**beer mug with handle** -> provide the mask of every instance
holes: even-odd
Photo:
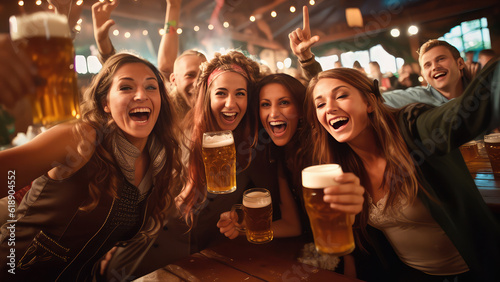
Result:
[[[311,166],[302,170],[302,178],[304,202],[313,233],[314,240],[317,251],[321,253],[330,254],[339,256],[348,254],[354,250],[354,240],[351,221],[348,214],[331,209],[329,203],[324,202],[324,188],[335,185],[334,177],[342,173],[341,165],[335,164],[326,164],[322,165]]]
[[[216,194],[225,194],[233,192],[236,190],[236,155],[233,135],[231,131],[227,130],[228,131],[207,132],[203,134],[202,148],[202,152],[205,170],[207,189],[208,192]]]
[[[237,229],[238,230],[246,233],[247,240],[252,243],[261,244],[270,242],[273,238],[273,231],[271,230],[272,218],[272,205],[271,194],[267,189],[261,188],[253,188],[245,191],[243,195],[243,200],[242,204],[236,204],[232,206],[231,214],[236,213],[238,218],[233,220],[233,221]]]
[[[37,13],[15,15],[10,17],[10,34],[15,46],[20,52],[24,52],[33,62],[38,71],[36,94],[30,97],[34,125],[49,127],[57,123],[79,118],[79,96],[74,62],[75,54],[71,34],[66,16],[50,12],[35,12]]]

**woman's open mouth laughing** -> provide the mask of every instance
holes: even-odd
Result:
[[[138,107],[140,108],[135,108],[130,111],[129,114],[130,118],[134,121],[140,123],[145,123],[148,121],[151,114],[151,109],[146,107]]]

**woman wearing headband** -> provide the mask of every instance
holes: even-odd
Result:
[[[260,75],[258,64],[236,51],[232,51],[225,55],[216,54],[215,58],[204,64],[197,85],[197,98],[193,113],[193,129],[191,137],[192,143],[188,166],[189,175],[188,183],[177,200],[182,211],[188,222],[192,224],[192,236],[198,244],[197,248],[203,248],[219,239],[224,239],[223,235],[219,233],[217,226],[219,215],[231,209],[232,205],[241,201],[243,192],[248,188],[261,187],[269,189],[273,200],[273,215],[275,219],[295,214],[284,210],[296,209],[292,201],[285,204],[283,214],[280,213],[280,195],[276,163],[269,162],[267,146],[258,138],[256,113],[247,109],[256,98],[255,87],[256,81]],[[215,195],[206,193],[204,166],[201,155],[202,145],[202,136],[204,132],[221,130],[232,130],[235,142],[237,166],[237,191],[224,195]],[[298,218],[293,218],[290,225],[300,231],[300,223]]]

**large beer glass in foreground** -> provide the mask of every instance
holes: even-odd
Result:
[[[247,240],[252,243],[259,244],[270,242],[273,238],[273,231],[271,230],[272,218],[272,202],[270,193],[267,189],[261,188],[254,188],[246,190],[244,193],[242,204],[233,205],[232,211],[242,209],[244,214],[243,217],[243,227],[237,224],[237,229],[246,233]]]
[[[302,172],[302,178],[304,202],[313,233],[315,245],[318,252],[323,253],[341,256],[349,253],[353,251],[355,247],[350,216],[344,213],[336,211],[330,208],[329,204],[323,201],[324,192],[324,188],[338,184],[332,179],[343,172],[341,168],[338,164],[326,164],[307,167]]]
[[[66,16],[48,12],[37,12],[37,13],[14,16],[10,17],[10,33],[16,47],[23,52],[32,60],[38,71],[39,78],[37,82],[36,95],[30,98],[33,117],[33,124],[48,126],[61,122],[77,118],[79,114],[79,104],[77,84],[77,78],[74,66],[74,50],[71,35]]]
[[[494,134],[485,135],[484,138],[484,142],[487,153],[491,164],[494,175],[496,178],[500,178],[500,133],[492,133]]]
[[[207,132],[203,134],[202,151],[206,177],[207,187],[208,192],[216,194],[225,194],[233,192],[236,190],[236,155],[234,141],[232,133],[233,132],[229,131]]]

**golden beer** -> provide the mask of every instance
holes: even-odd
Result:
[[[353,251],[355,247],[351,221],[349,215],[331,209],[328,203],[324,202],[323,198],[324,194],[324,188],[337,184],[333,179],[337,175],[343,172],[338,164],[328,164],[308,167],[302,171],[302,177],[304,202],[313,233],[315,245],[318,252],[332,254],[339,256],[347,254]]]
[[[468,162],[473,160],[479,157],[479,155],[477,143],[476,141],[472,141],[468,142],[459,147],[461,153],[463,157],[465,162]]]
[[[485,135],[484,138],[485,147],[492,167],[493,172],[495,176],[496,177],[500,177],[500,133],[492,133],[494,134]]]
[[[256,188],[254,189],[250,189],[246,191],[243,197],[243,208],[245,216],[244,217],[246,228],[246,237],[249,242],[259,244],[270,242],[273,238],[273,231],[271,230],[272,216],[272,200],[269,191],[265,189]]]
[[[216,194],[224,194],[234,192],[236,189],[236,155],[233,137],[231,131],[223,131],[219,132],[212,132],[204,133],[202,151],[206,177],[207,187],[208,192]]]
[[[79,101],[77,85],[77,78],[74,66],[75,53],[69,27],[65,16],[49,12],[38,12],[30,15],[13,16],[10,18],[11,36],[17,48],[29,57],[37,68],[39,77],[37,83],[36,94],[30,97],[34,124],[48,126],[79,117]]]

